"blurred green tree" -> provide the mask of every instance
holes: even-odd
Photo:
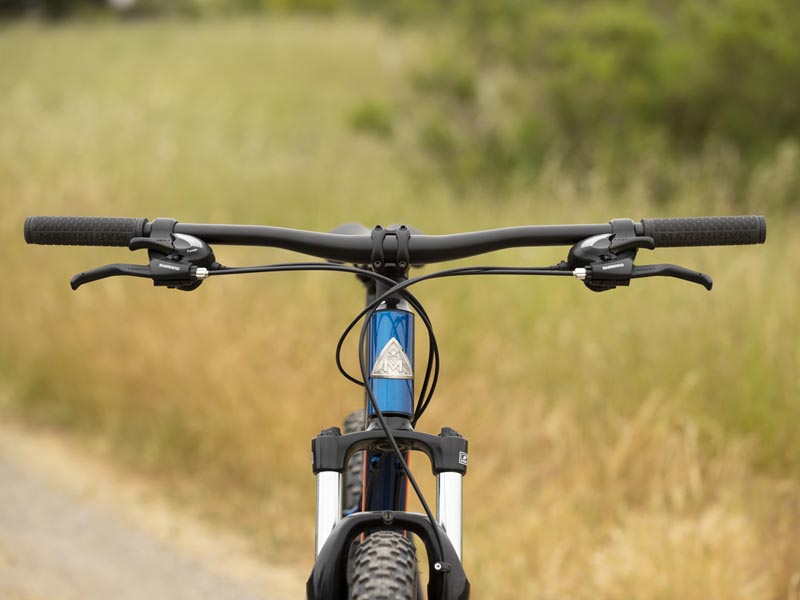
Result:
[[[429,148],[457,175],[470,175],[465,169],[476,169],[481,176],[521,169],[533,171],[547,153],[555,150],[569,162],[581,166],[600,160],[611,166],[625,163],[645,151],[672,157],[697,155],[710,144],[729,145],[750,165],[774,151],[784,140],[800,138],[800,3],[790,0],[714,0],[709,2],[642,0],[499,0],[489,3],[478,0],[465,0],[444,12],[459,25],[460,36],[418,78],[424,91],[436,97],[440,108],[423,128]],[[392,3],[395,11],[414,4],[404,0]]]

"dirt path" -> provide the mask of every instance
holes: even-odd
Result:
[[[5,424],[0,427],[0,597],[4,600],[261,600],[279,600],[304,597],[303,573],[268,567],[248,553],[245,542],[178,513],[143,482],[129,480],[115,473],[110,467],[55,436]]]

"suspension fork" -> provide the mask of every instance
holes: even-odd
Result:
[[[462,481],[467,469],[468,441],[454,430],[446,427],[437,435],[415,431],[410,426],[407,419],[399,417],[388,417],[387,421],[399,446],[405,451],[420,451],[427,455],[437,482],[436,520],[446,533],[458,557],[461,558],[462,540]],[[319,554],[328,538],[341,520],[341,509],[342,477],[349,459],[356,452],[385,445],[385,435],[379,427],[343,435],[337,426],[324,430],[312,440],[312,466],[317,478],[317,512],[316,553]],[[382,511],[373,510],[368,512],[393,512],[388,509]]]
[[[410,422],[414,409],[414,317],[403,298],[390,296],[374,313],[368,325],[369,352],[367,385],[371,386],[376,400],[394,436],[401,444],[407,463],[410,449],[421,450],[430,456],[436,480],[436,505],[437,521],[447,534],[460,560],[462,549],[462,506],[463,476],[466,472],[467,442],[451,428],[445,428],[439,436],[415,432]],[[408,480],[392,451],[381,441],[384,437],[365,392],[365,412],[368,422],[366,434],[371,435],[375,442],[366,446],[354,440],[349,446],[345,441],[353,435],[339,436],[338,427],[323,431],[314,441],[315,453],[324,451],[322,445],[317,449],[317,440],[339,438],[345,445],[346,460],[336,463],[328,470],[314,469],[317,476],[317,504],[316,553],[320,552],[332,530],[341,521],[342,511],[343,472],[350,455],[359,450],[366,450],[362,484],[362,511],[406,511]],[[367,305],[390,288],[383,281],[365,280]],[[406,274],[396,272],[388,275],[399,282],[407,278]],[[448,447],[446,459],[443,444]],[[409,446],[410,435],[415,438]]]

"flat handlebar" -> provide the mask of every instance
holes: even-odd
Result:
[[[524,226],[446,235],[409,234],[408,251],[412,264],[425,264],[459,259],[504,249],[522,247],[572,245],[591,236],[615,233],[612,223],[601,224]],[[266,226],[238,225],[195,224],[177,222],[172,233],[191,235],[211,244],[276,247],[329,260],[360,264],[370,262],[373,249],[373,238],[369,235],[344,235]],[[701,246],[759,244],[766,241],[766,222],[764,216],[726,216],[682,218],[642,219],[640,223],[631,223],[636,236],[652,237],[656,247]],[[152,224],[143,218],[67,217],[36,216],[26,218],[24,229],[25,241],[32,244],[102,246],[128,246],[133,238],[149,236]],[[388,234],[383,241],[383,250],[390,256],[397,252],[398,238]]]

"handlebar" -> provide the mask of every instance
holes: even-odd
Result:
[[[656,247],[762,244],[766,239],[766,222],[764,216],[726,216],[712,217],[644,219],[639,224],[628,220],[617,220],[604,224],[524,226],[448,235],[425,235],[408,233],[405,242],[394,232],[383,230],[380,249],[390,257],[406,250],[412,264],[425,264],[459,259],[504,249],[522,247],[572,245],[592,236],[617,233],[615,226],[622,222],[631,235],[652,238]],[[329,260],[361,264],[373,262],[375,250],[375,229],[372,235],[345,235],[265,226],[178,223],[173,224],[172,233],[193,236],[211,244],[276,247]],[[153,224],[142,218],[66,217],[39,216],[26,218],[24,229],[25,241],[32,244],[103,246],[129,246],[132,239],[150,236]]]

